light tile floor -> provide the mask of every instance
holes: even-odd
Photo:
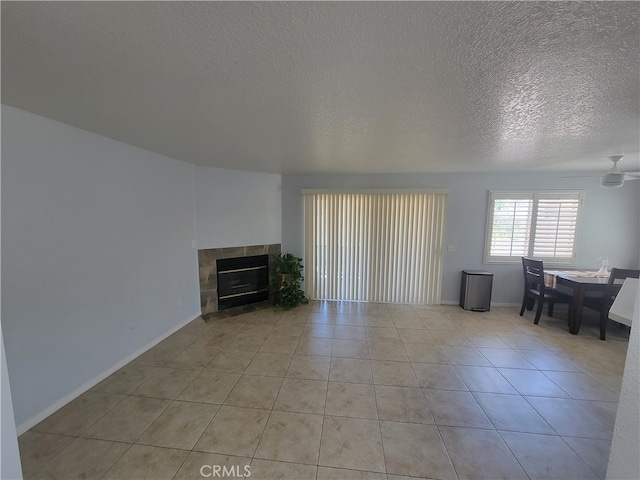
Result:
[[[533,312],[520,317],[516,308],[498,308],[486,313],[467,312],[456,306],[417,306],[316,302],[285,312],[262,310],[214,321],[195,320],[19,437],[25,479],[201,479],[249,473],[251,479],[469,479],[584,479],[605,477],[628,339],[626,331],[610,327],[607,342],[599,341],[596,318],[588,315],[578,336],[569,335],[561,308],[554,319],[544,316],[538,326],[532,324]]]

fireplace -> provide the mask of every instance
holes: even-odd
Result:
[[[198,250],[198,262],[201,305],[201,313],[204,315],[209,315],[219,310],[218,305],[218,260],[231,259],[242,257],[267,256],[269,264],[269,271],[272,271],[272,259],[281,252],[281,244],[263,244],[258,245],[226,247]]]
[[[267,300],[269,296],[269,260],[268,255],[258,255],[252,256],[217,259],[218,311],[233,307]]]

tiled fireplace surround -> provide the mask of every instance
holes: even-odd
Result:
[[[218,311],[217,282],[217,260],[220,259],[269,254],[269,266],[271,269],[272,255],[278,255],[281,251],[281,244],[265,244],[259,245],[206,249],[198,250],[199,276],[201,307],[202,315],[208,314]]]

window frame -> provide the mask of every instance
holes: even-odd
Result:
[[[495,200],[514,200],[527,199],[532,201],[531,219],[528,229],[530,239],[527,252],[524,256],[530,257],[542,260],[548,265],[555,266],[572,266],[576,264],[577,249],[584,198],[584,190],[521,190],[519,191],[489,191],[485,231],[484,264],[520,264],[522,255],[510,256],[491,256],[491,250]],[[563,199],[578,199],[578,204],[572,252],[572,256],[565,261],[565,257],[548,257],[534,256],[536,226],[538,215],[539,200],[548,199]]]

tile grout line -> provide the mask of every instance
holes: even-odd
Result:
[[[386,455],[384,445],[384,438],[382,434],[382,426],[380,418],[380,413],[378,403],[378,398],[376,388],[375,379],[373,375],[373,360],[370,360],[370,366],[372,377],[372,384],[374,399],[376,406],[376,414],[378,426],[378,431],[380,436],[380,440],[382,453],[382,457],[385,473],[388,476],[389,473],[386,460]]]
[[[286,374],[290,365],[293,356],[292,354],[284,374],[284,377],[282,377],[281,382],[270,409],[263,428],[251,456],[251,466],[256,458],[255,456],[257,452],[261,442],[270,420],[272,416],[277,399],[282,389],[284,382],[285,377],[286,379]],[[258,458],[257,460],[264,460]]]

